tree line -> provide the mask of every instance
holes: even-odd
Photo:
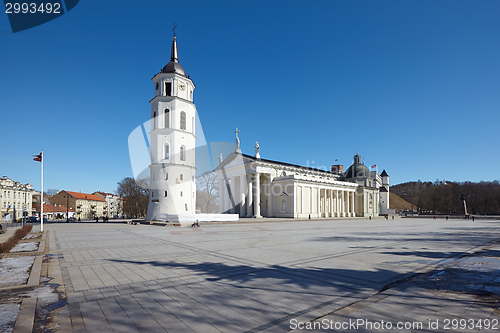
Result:
[[[408,182],[391,186],[390,191],[395,194],[414,205],[414,209],[422,213],[465,214],[462,198],[462,193],[467,205],[467,213],[472,214],[500,214],[500,182],[497,180],[489,182],[482,181],[480,182],[453,182],[447,181],[423,182],[419,180],[415,182]]]

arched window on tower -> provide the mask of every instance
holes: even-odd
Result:
[[[182,130],[186,130],[186,113],[183,111],[181,111],[180,116],[180,129]]]
[[[153,130],[156,129],[156,121],[157,115],[155,110],[153,113]]]
[[[180,149],[180,159],[181,161],[185,161],[186,159],[186,157],[185,146],[181,146]]]
[[[167,142],[164,147],[164,159],[169,159],[169,145]]]
[[[170,127],[169,125],[170,123],[170,118],[169,120],[170,116],[169,109],[165,109],[164,112],[164,128],[166,128],[166,129]]]

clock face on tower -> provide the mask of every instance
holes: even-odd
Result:
[[[180,83],[179,85],[179,89],[182,91],[184,91],[186,87],[187,86],[183,83]]]

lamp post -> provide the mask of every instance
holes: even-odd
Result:
[[[66,191],[67,204],[66,208],[67,208],[66,217],[66,221],[68,224],[69,220],[69,196],[67,192]]]

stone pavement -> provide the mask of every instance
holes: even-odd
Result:
[[[197,228],[164,227],[107,223],[47,224],[50,264],[48,274],[61,282],[68,304],[53,310],[50,320],[42,325],[48,329],[60,327],[60,331],[97,332],[282,332],[294,329],[293,323],[314,323],[322,320],[355,319],[390,320],[400,318],[416,321],[428,318],[441,320],[439,331],[444,331],[444,318],[455,319],[460,312],[477,320],[498,316],[490,304],[465,291],[452,290],[443,283],[440,289],[417,280],[439,279],[438,270],[445,270],[457,263],[457,259],[493,245],[500,237],[497,227],[500,221],[429,220],[417,219],[375,220],[347,220],[207,225]],[[415,279],[404,283],[412,275]],[[439,317],[430,317],[440,312]]]

